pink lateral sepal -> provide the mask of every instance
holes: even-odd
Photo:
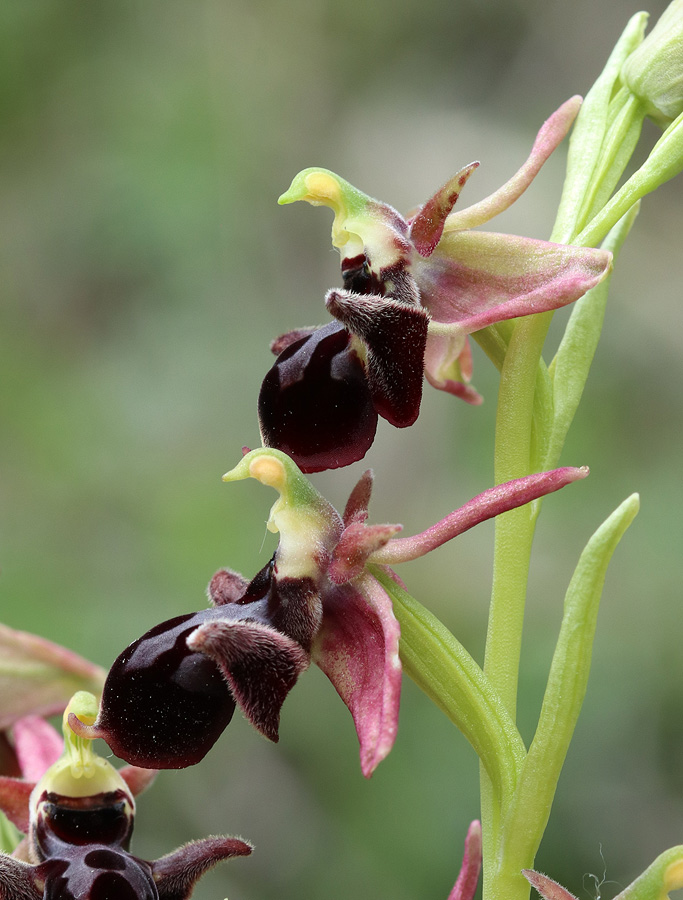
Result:
[[[483,492],[425,531],[415,536],[393,539],[369,558],[369,563],[390,565],[418,558],[436,548],[479,523],[556,491],[573,482],[585,478],[589,473],[588,467],[562,467],[551,471],[527,476],[498,485]]]
[[[355,582],[337,587],[326,596],[322,627],[313,649],[313,659],[330,680],[352,715],[360,743],[361,768],[364,776],[369,777],[391,749],[397,732],[401,681],[401,665],[398,653],[400,627],[394,615],[390,598],[372,575],[364,575]]]

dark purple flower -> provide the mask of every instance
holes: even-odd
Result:
[[[333,209],[332,243],[340,251],[343,288],[327,292],[326,307],[337,323],[288,333],[273,343],[278,359],[266,377],[258,404],[263,444],[287,451],[305,472],[342,466],[362,458],[370,445],[377,414],[399,428],[413,424],[420,411],[423,374],[432,385],[472,403],[481,403],[481,397],[470,384],[472,364],[468,335],[500,321],[559,308],[576,300],[606,277],[612,264],[609,252],[473,230],[510,206],[526,189],[567,132],[579,108],[581,98],[571,98],[542,126],[527,161],[505,185],[485,200],[459,212],[452,211],[463,187],[479,163],[468,164],[440,189],[410,218],[404,218],[393,208],[369,197],[329,170],[311,167],[298,174],[279,203],[303,200]],[[354,395],[362,396],[356,418],[338,398]],[[348,395],[338,380],[349,378]],[[313,449],[322,438],[323,453]],[[367,381],[366,389],[361,388],[362,373]]]
[[[391,599],[367,566],[391,564],[420,557],[473,525],[559,488],[587,474],[587,469],[562,469],[530,476],[488,490],[420,535],[398,539],[401,525],[366,525],[372,480],[370,471],[359,480],[341,517],[282,451],[266,448],[249,452],[223,480],[233,481],[251,477],[278,490],[279,498],[272,507],[267,527],[281,536],[273,558],[250,582],[226,568],[215,574],[208,588],[213,607],[167,621],[133,643],[114,663],[106,682],[99,714],[91,726],[71,717],[72,729],[83,737],[103,737],[126,762],[159,768],[188,766],[205,756],[229,720],[236,704],[262,735],[277,741],[282,703],[300,675],[313,660],[324,671],[351,712],[359,736],[362,772],[368,777],[392,747],[396,735],[402,669],[398,654],[399,626],[393,614]]]
[[[90,742],[75,735],[68,725],[69,715],[77,713],[82,720],[93,716],[98,704],[93,696],[81,691],[74,696],[65,714],[63,753],[54,760],[35,783],[31,780],[37,760],[53,758],[60,740],[52,728],[41,720],[18,721],[13,731],[19,757],[29,761],[23,778],[0,777],[0,809],[27,836],[11,856],[0,852],[0,897],[4,900],[182,900],[190,897],[195,883],[204,872],[223,859],[250,854],[251,846],[237,838],[213,837],[191,843],[151,863],[130,854],[129,850],[135,815],[135,796],[151,782],[156,772],[129,767],[118,771],[106,760],[96,756]]]

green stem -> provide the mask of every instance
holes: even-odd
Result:
[[[581,556],[566,594],[563,618],[535,735],[525,760],[513,800],[506,812],[501,856],[514,871],[531,867],[548,820],[558,781],[585,695],[591,663],[597,616],[607,568],[613,552],[638,511],[639,505],[638,495],[632,495],[620,505],[598,529],[589,541]]]
[[[516,710],[517,682],[529,559],[536,515],[534,508],[522,507],[499,516],[496,520],[493,585],[484,670],[514,720]],[[536,381],[542,348],[551,319],[548,313],[520,319],[515,326],[501,374],[496,427],[495,482],[500,483],[529,474],[530,470],[532,445],[531,436]]]
[[[484,671],[511,716],[515,720],[519,664],[529,565],[537,510],[536,504],[507,512],[496,519],[492,594],[487,637]],[[532,447],[532,427],[536,381],[541,360],[541,352],[552,316],[547,313],[518,320],[515,325],[502,369],[497,410],[495,462],[495,478],[497,483],[528,474],[530,470]],[[504,810],[496,796],[493,784],[482,766],[481,777],[481,810],[483,837],[483,887],[485,900],[503,897],[507,900],[524,900],[528,895],[528,888],[519,872],[508,872],[499,853],[502,841],[501,827]]]

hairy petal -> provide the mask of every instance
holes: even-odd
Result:
[[[189,637],[187,643],[191,650],[201,652],[213,660],[219,667],[229,685],[234,698],[246,716],[257,729],[272,741],[278,741],[279,718],[282,704],[301,673],[310,664],[309,656],[294,640],[266,625],[255,622],[219,620],[208,622],[196,629]]]
[[[366,574],[354,583],[332,588],[325,597],[323,623],[313,651],[314,660],[327,676],[352,714],[360,744],[361,770],[368,778],[393,746],[397,730],[401,679],[401,666],[398,654],[400,628],[394,616],[390,598],[372,576]]]
[[[384,524],[368,526],[360,522],[354,522],[345,529],[333,553],[328,572],[329,577],[335,584],[342,584],[356,578],[361,574],[370,555],[376,552],[387,544],[396,534],[402,530],[402,526],[397,524]]]
[[[555,491],[577,480],[585,478],[589,473],[588,468],[562,467],[548,472],[530,475],[498,485],[485,491],[425,531],[415,536],[393,539],[383,548],[374,553],[369,561],[374,564],[393,564],[418,558],[481,522]]]
[[[471,333],[499,321],[558,308],[576,300],[606,277],[611,269],[612,254],[602,250],[574,247],[510,235],[485,232],[456,232],[445,235],[428,261],[416,263],[415,273],[421,288],[422,300],[436,322],[457,323],[464,332]]]
[[[372,490],[373,482],[373,473],[371,469],[367,469],[363,474],[353,489],[346,504],[342,519],[345,527],[354,522],[365,522],[368,514],[368,508]]]
[[[511,206],[529,186],[542,166],[566,135],[578,113],[582,100],[580,96],[574,96],[557,109],[543,125],[539,131],[529,157],[515,175],[499,189],[487,198],[463,210],[451,214],[446,221],[445,231],[459,231],[472,228],[488,221]]]
[[[251,845],[237,838],[217,837],[211,837],[189,843],[152,863],[152,873],[159,892],[159,900],[185,900],[190,897],[196,881],[208,870],[221,861],[232,857],[250,855],[253,849]]]
[[[33,866],[2,853],[0,853],[0,900],[39,900],[43,894],[36,884]]]
[[[210,601],[213,606],[220,606],[238,602],[244,595],[249,585],[249,581],[240,574],[229,569],[224,568],[217,571],[212,578],[207,589],[207,594]]]
[[[396,427],[405,427],[414,423],[419,413],[422,391],[424,353],[426,346],[429,316],[425,309],[377,295],[365,295],[333,290],[327,293],[326,302],[328,310],[353,333],[359,336],[368,347],[367,376],[373,403],[378,413]]]
[[[522,874],[545,900],[578,900],[575,896],[557,882],[545,875],[532,869],[523,869]]]

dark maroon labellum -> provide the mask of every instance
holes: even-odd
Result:
[[[305,473],[346,466],[362,458],[373,443],[377,424],[377,416],[368,386],[364,365],[351,347],[350,333],[338,323],[332,322],[291,344],[281,353],[263,381],[258,402],[259,421],[264,445],[281,450],[289,455]]]
[[[81,847],[63,845],[61,854],[51,858],[37,869],[45,881],[43,900],[156,900],[159,896],[150,865],[121,850],[95,844]]]
[[[219,611],[211,609],[169,620],[152,629],[129,646],[115,661],[106,680],[97,727],[115,754],[130,764],[151,768],[182,768],[199,762],[211,748],[233,716],[235,704],[230,691],[217,665],[203,654],[189,650],[186,641],[191,632]]]

